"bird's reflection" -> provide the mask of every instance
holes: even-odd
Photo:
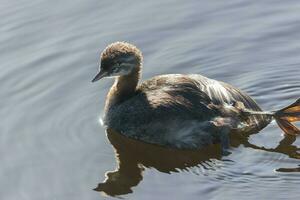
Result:
[[[201,165],[203,166],[212,159],[222,159],[221,146],[216,144],[200,150],[184,150],[170,149],[155,145],[145,143],[128,138],[111,129],[107,129],[107,135],[109,140],[115,149],[115,152],[118,165],[115,171],[106,172],[106,178],[103,183],[100,183],[94,190],[113,196],[131,193],[132,192],[131,188],[139,184],[139,182],[144,178],[142,174],[145,168],[154,168],[164,173],[177,172],[192,167]],[[248,136],[242,136],[242,134],[231,134],[235,136],[231,140],[231,147],[237,147],[240,145],[251,148],[271,152],[283,153],[292,158],[300,159],[300,153],[298,152],[300,149],[293,145],[292,145],[296,138],[295,136],[285,136],[276,148],[272,148],[268,149],[263,147],[259,147],[249,143]],[[291,169],[282,168],[277,170],[284,172],[300,172],[299,168]]]

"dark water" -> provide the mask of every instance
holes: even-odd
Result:
[[[228,82],[248,92],[266,110],[273,110],[287,105],[300,96],[300,2],[296,0],[278,1],[244,1],[240,0],[226,1],[114,1],[78,0],[52,1],[38,0],[32,1],[18,0],[2,0],[0,7],[0,57],[1,61],[0,70],[1,127],[0,138],[0,199],[11,200],[110,199],[97,191],[104,191],[111,195],[124,194],[120,197],[127,199],[200,199],[298,199],[300,195],[300,138],[285,137],[274,122],[259,133],[245,140],[235,142],[229,156],[221,157],[217,151],[218,147],[197,152],[171,150],[144,144],[124,138],[113,132],[109,132],[110,144],[104,129],[98,121],[103,108],[105,95],[112,83],[111,78],[95,84],[89,83],[97,69],[98,55],[107,44],[117,40],[126,40],[135,44],[144,52],[144,79],[160,74],[169,73],[199,73],[212,78]]]

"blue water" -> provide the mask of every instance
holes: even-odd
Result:
[[[48,1],[2,0],[0,7],[0,84],[0,116],[2,121],[0,125],[0,198],[5,200],[114,199],[113,195],[127,199],[256,199],[298,199],[300,195],[300,138],[285,137],[274,122],[259,133],[250,137],[246,143],[238,143],[230,149],[231,155],[223,157],[211,155],[207,152],[185,153],[157,148],[127,140],[123,138],[108,140],[105,130],[99,123],[99,117],[103,111],[105,96],[113,80],[107,79],[95,84],[89,83],[96,72],[100,53],[105,46],[114,41],[128,41],[134,43],[143,51],[144,59],[143,79],[166,73],[199,73],[208,77],[227,82],[247,92],[266,110],[274,110],[285,106],[300,97],[300,2],[296,0],[277,1],[273,0],[255,1],[234,0],[230,1],[206,1],[202,0],[178,1],[113,1],[80,0]]]

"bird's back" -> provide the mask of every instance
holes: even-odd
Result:
[[[166,123],[178,123],[178,121],[189,121],[187,120],[205,121],[210,120],[220,114],[217,110],[208,108],[208,104],[212,104],[216,105],[231,104],[238,101],[244,103],[245,107],[252,110],[259,111],[261,110],[254,100],[238,89],[228,84],[210,79],[200,75],[195,74],[189,75],[169,74],[157,76],[143,82],[137,90],[135,95],[129,99],[107,110],[106,117],[106,122],[109,127],[117,127],[122,131],[144,127],[145,129],[149,129],[149,126],[166,126]],[[267,123],[263,116],[249,117],[259,128],[264,127]]]

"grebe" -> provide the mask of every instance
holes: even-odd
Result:
[[[141,51],[135,46],[126,42],[116,42],[107,46],[101,54],[101,60],[98,73],[92,81],[94,82],[104,77],[115,77],[115,81],[106,98],[104,113],[104,123],[107,127],[115,130],[128,137],[143,141],[149,143],[161,145],[174,148],[187,149],[198,149],[214,143],[221,143],[224,148],[228,148],[228,134],[235,131],[240,131],[250,133],[258,132],[270,123],[274,117],[280,128],[287,134],[299,134],[300,130],[290,122],[300,121],[300,98],[294,103],[276,112],[263,112],[254,100],[245,93],[238,89],[226,83],[218,81],[196,74],[187,75],[179,74],[169,74],[156,76],[139,84],[141,77],[142,63],[143,59]]]

